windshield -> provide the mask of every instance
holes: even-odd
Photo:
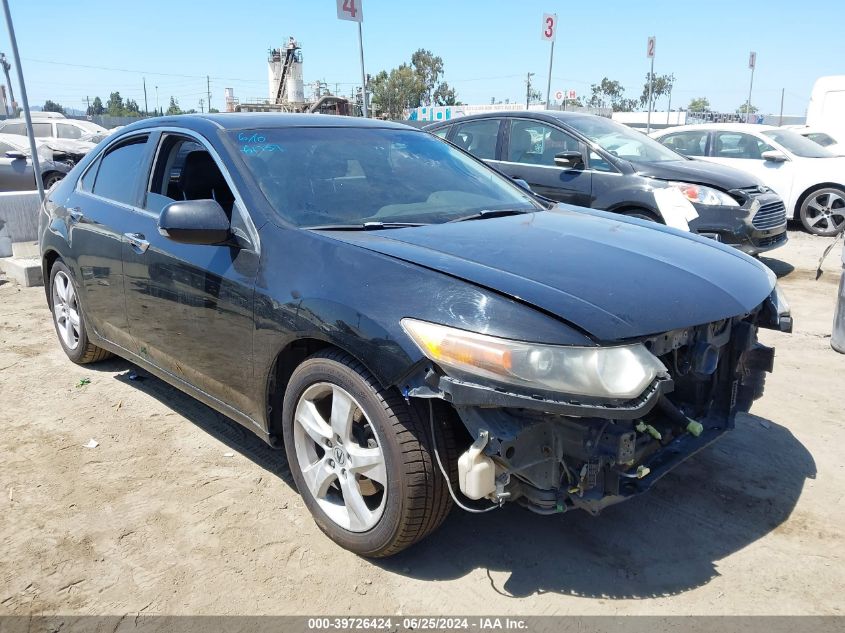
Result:
[[[582,134],[612,155],[631,162],[661,162],[685,160],[683,156],[672,151],[644,134],[626,126],[598,116],[580,116],[565,119],[565,123]]]
[[[791,130],[782,129],[762,130],[762,134],[772,139],[784,148],[799,157],[814,158],[821,158],[834,157],[833,153],[811,140]]]
[[[519,210],[536,211],[542,208],[533,198],[508,179],[430,134],[413,130],[373,129],[354,127],[294,128],[241,130],[232,132],[229,137],[270,204],[281,217],[296,226],[353,225],[376,222],[441,223],[484,211]]]

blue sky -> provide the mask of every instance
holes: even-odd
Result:
[[[749,87],[748,52],[755,49],[758,59],[752,102],[766,112],[778,112],[782,87],[786,89],[784,113],[803,115],[814,80],[821,75],[845,73],[841,26],[845,21],[845,3],[840,0],[770,1],[765,2],[706,0],[686,1],[434,0],[410,2],[395,0],[363,0],[366,68],[372,74],[407,61],[417,48],[427,48],[444,58],[447,81],[455,87],[463,103],[489,103],[490,98],[524,100],[526,72],[535,72],[534,81],[545,92],[550,46],[539,38],[543,12],[558,12],[559,25],[551,90],[572,88],[583,94],[604,76],[621,81],[630,97],[639,97],[648,67],[645,51],[647,35],[657,36],[655,72],[676,74],[673,106],[686,105],[693,96],[707,96],[715,109],[732,110],[745,101]],[[205,75],[211,76],[212,106],[222,108],[224,87],[232,87],[241,101],[266,94],[266,51],[294,35],[303,45],[305,81],[323,80],[347,95],[359,78],[356,24],[336,19],[335,0],[144,0],[132,3],[98,1],[10,0],[32,106],[50,98],[70,107],[84,107],[85,97],[98,95],[105,101],[113,89],[143,105],[142,77],[146,77],[149,108],[155,107],[155,85],[162,105],[174,94],[183,108],[196,107],[206,93]],[[2,28],[0,49],[10,56],[7,32]]]

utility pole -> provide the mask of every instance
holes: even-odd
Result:
[[[14,29],[9,8],[8,0],[2,0],[9,37],[12,48],[12,53],[17,72],[23,108],[23,112],[27,129],[31,155],[30,159],[32,163],[37,188],[41,202],[45,200],[45,195],[35,140],[23,73]]]
[[[93,115],[93,113],[91,109],[90,96],[86,96],[87,108],[86,113],[89,117]]]
[[[160,115],[159,100],[158,87],[156,84],[155,88],[156,98],[156,112],[157,116]]]
[[[9,72],[11,67],[5,56],[5,53],[0,53],[0,64],[3,68],[6,80],[6,85],[9,93],[11,104],[11,109],[13,116],[16,112],[17,106],[14,96],[12,83],[10,79]]]
[[[782,127],[783,121],[783,108],[784,100],[785,88],[782,88],[780,107],[779,121],[778,125]]]
[[[208,108],[210,111],[211,107],[211,99],[210,82],[210,78],[207,74],[207,100]]]
[[[144,98],[144,102],[145,110],[144,108],[145,116],[148,116],[148,111],[147,92],[146,88],[145,77],[142,77],[143,86]]]
[[[530,101],[531,93],[531,77],[536,73],[528,72],[527,74],[526,87],[527,85],[526,92],[526,110],[528,110]]]

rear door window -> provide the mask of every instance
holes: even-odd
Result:
[[[490,160],[496,160],[496,152],[500,123],[500,119],[486,119],[482,120],[466,122],[461,124],[457,124],[455,133],[452,139],[453,143],[466,150],[478,158]]]
[[[33,123],[32,125],[35,138],[47,138],[53,136],[52,127],[52,123]]]
[[[660,142],[667,147],[681,154],[688,156],[706,156],[707,138],[708,134],[707,130],[691,130],[689,131],[681,132],[670,134],[660,139]]]
[[[94,194],[113,201],[134,206],[136,199],[138,179],[147,145],[147,136],[131,139],[111,149],[102,157],[93,188]]]

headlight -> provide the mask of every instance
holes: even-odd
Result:
[[[536,344],[494,337],[412,319],[406,318],[401,321],[402,326],[426,357],[446,368],[514,385],[569,394],[621,399],[628,399],[638,396],[659,375],[667,373],[665,366],[641,344],[609,347],[579,347]]]
[[[681,191],[690,201],[706,205],[736,206],[740,206],[738,202],[729,195],[716,189],[709,187],[696,184],[672,181],[668,185]]]

